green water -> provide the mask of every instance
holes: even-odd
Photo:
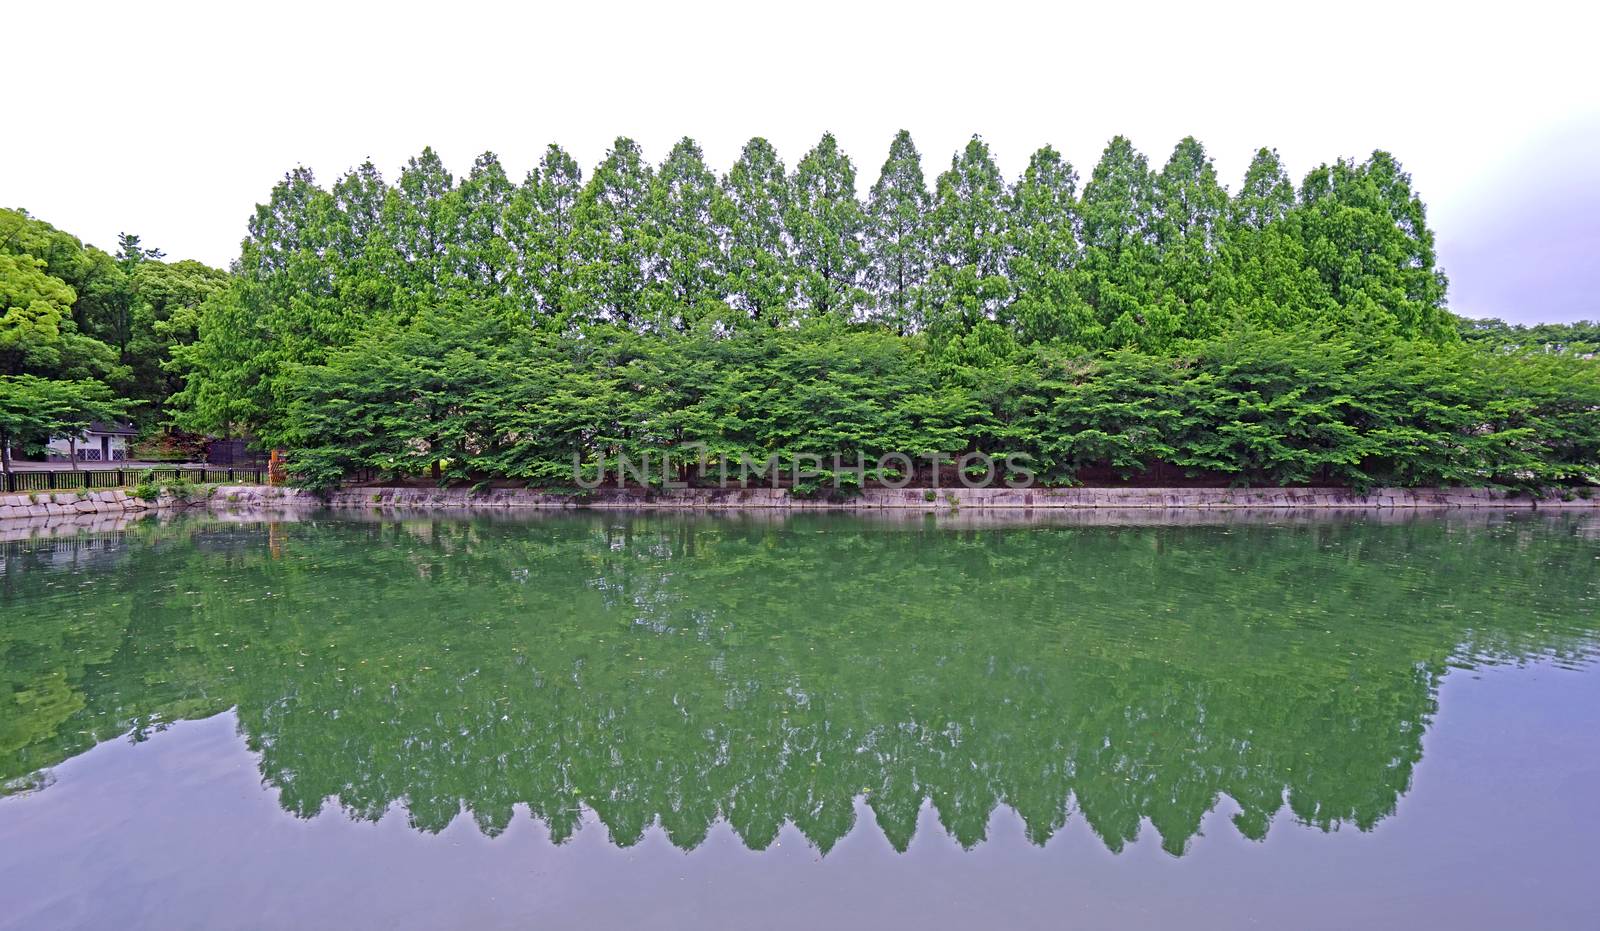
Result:
[[[1445,679],[1505,668],[1528,734],[1571,726],[1572,706],[1522,690],[1536,673],[1592,696],[1600,617],[1600,524],[1589,518],[1250,519],[986,521],[978,518],[575,514],[514,520],[309,517],[275,524],[202,520],[136,524],[124,532],[4,544],[0,574],[0,838],[16,851],[46,836],[169,856],[163,840],[109,818],[73,828],[70,791],[90,800],[149,776],[138,806],[150,825],[190,818],[198,797],[151,767],[246,770],[246,789],[219,805],[265,832],[303,823],[343,834],[367,822],[405,823],[401,846],[467,833],[493,863],[525,824],[556,859],[584,834],[610,848],[754,858],[794,833],[815,861],[857,836],[886,871],[930,831],[963,853],[943,868],[962,882],[985,863],[981,851],[1071,848],[1125,874],[1152,869],[1128,851],[1159,848],[1171,871],[1236,849],[1241,862],[1344,833],[1446,842],[1447,834],[1406,827],[1405,800],[1431,765],[1445,780],[1469,773],[1428,750]],[[30,887],[0,894],[32,920],[181,924],[194,912],[121,912]],[[1559,786],[1592,771],[1597,750],[1583,740],[1570,757],[1472,765],[1552,767]],[[1592,836],[1591,808],[1538,831]],[[79,884],[105,883],[114,858],[82,863]],[[773,864],[762,876],[781,891],[806,875]],[[204,745],[208,720],[238,735],[231,747]]]

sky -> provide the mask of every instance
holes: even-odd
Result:
[[[248,216],[286,170],[305,164],[326,184],[369,157],[390,178],[427,144],[459,175],[489,149],[519,178],[555,140],[590,170],[618,135],[632,136],[658,162],[677,138],[694,136],[714,169],[726,171],[749,136],[767,136],[790,166],[827,130],[855,160],[862,192],[874,181],[896,129],[911,130],[931,180],[972,133],[982,134],[1011,178],[1041,144],[1055,145],[1087,176],[1111,136],[1124,133],[1159,167],[1180,137],[1193,134],[1207,146],[1223,179],[1235,187],[1253,150],[1275,146],[1296,179],[1320,163],[1384,148],[1399,157],[1427,204],[1455,312],[1525,322],[1600,319],[1600,71],[1592,56],[1600,6],[1592,3],[1286,3],[1049,3],[693,2],[348,4],[338,3],[25,3],[3,15],[8,79],[0,151],[0,206],[17,207],[107,249],[125,229],[169,254],[224,265],[236,255]]]

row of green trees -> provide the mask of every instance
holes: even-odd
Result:
[[[182,397],[187,423],[208,429],[244,427],[282,441],[296,365],[318,364],[370,331],[408,325],[422,312],[451,304],[565,336],[603,328],[654,336],[702,332],[723,336],[817,320],[868,324],[897,335],[922,337],[936,356],[985,364],[1041,343],[1091,353],[1120,347],[1167,353],[1181,340],[1293,325],[1445,341],[1454,333],[1422,203],[1398,163],[1386,153],[1320,166],[1296,189],[1271,149],[1258,152],[1236,194],[1228,194],[1201,144],[1185,138],[1158,171],[1122,136],[1112,140],[1082,188],[1076,169],[1053,148],[1040,149],[1014,181],[1003,178],[986,144],[975,136],[929,187],[911,137],[901,132],[866,199],[857,198],[856,166],[827,135],[789,171],[768,142],[754,138],[720,179],[686,138],[654,167],[633,141],[620,138],[587,179],[567,152],[554,145],[519,186],[491,153],[456,180],[430,149],[410,161],[392,186],[368,163],[323,189],[304,168],[288,174],[253,216],[230,293],[214,304],[187,362],[194,372]]]
[[[974,137],[929,187],[910,134],[900,132],[865,202],[857,198],[857,169],[828,134],[789,171],[767,141],[753,138],[729,172],[717,178],[691,139],[679,141],[659,166],[649,165],[637,143],[620,137],[587,181],[571,156],[554,144],[519,186],[489,152],[457,183],[431,149],[411,160],[391,187],[369,162],[322,190],[304,168],[288,174],[253,218],[239,269],[264,286],[266,299],[300,296],[305,312],[415,308],[454,294],[515,311],[545,326],[606,320],[640,330],[686,329],[705,317],[775,325],[821,314],[882,321],[903,332],[993,321],[1015,327],[1025,341],[1065,338],[1089,347],[1135,344],[1158,349],[1176,336],[1213,334],[1237,317],[1272,323],[1284,313],[1352,315],[1408,335],[1442,335],[1450,326],[1423,205],[1390,155],[1318,167],[1296,190],[1272,149],[1257,152],[1236,194],[1228,195],[1201,143],[1186,137],[1158,172],[1123,136],[1112,140],[1081,190],[1075,167],[1050,146],[1035,152],[1021,176],[1007,183],[982,139]]]
[[[688,442],[728,455],[873,457],[877,451],[1027,453],[1050,481],[1165,468],[1247,482],[1546,484],[1595,480],[1597,374],[1580,329],[1553,335],[1460,321],[1449,313],[1424,206],[1398,162],[1386,153],[1319,166],[1295,186],[1270,148],[1257,153],[1237,190],[1224,188],[1203,145],[1185,138],[1158,170],[1123,137],[1111,140],[1085,182],[1060,152],[1043,147],[1015,179],[1003,177],[985,143],[975,136],[929,184],[912,138],[902,131],[864,199],[851,161],[827,135],[790,170],[766,141],[754,138],[721,177],[687,138],[654,166],[633,141],[620,138],[588,177],[558,145],[518,185],[490,153],[458,180],[426,149],[390,185],[369,162],[323,189],[306,169],[290,172],[256,211],[231,276],[190,263],[165,264],[131,237],[113,259],[20,214],[6,221],[37,245],[7,246],[16,271],[57,291],[7,305],[54,307],[56,347],[0,354],[10,374],[98,380],[186,430],[251,436],[287,451],[302,479],[326,485],[358,469],[466,480],[570,481],[573,455],[595,463]],[[8,310],[0,339],[26,333],[37,312]]]
[[[1583,320],[1557,324],[1547,323],[1530,325],[1510,324],[1497,318],[1477,319],[1458,319],[1458,329],[1463,339],[1481,346],[1509,352],[1528,350],[1556,353],[1568,353],[1593,358],[1600,353],[1600,321]]]

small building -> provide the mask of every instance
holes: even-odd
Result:
[[[78,462],[104,462],[123,461],[128,459],[132,443],[138,432],[130,424],[96,421],[90,423],[75,440],[66,436],[52,437],[46,448],[48,457],[51,461],[71,461],[75,452]]]

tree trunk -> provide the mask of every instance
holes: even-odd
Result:
[[[75,437],[69,435],[68,439],[69,445],[69,460],[73,471],[78,471],[78,461],[76,455],[77,450]]]
[[[10,436],[8,431],[0,430],[0,472],[4,477],[4,488],[8,493],[10,489],[10,478],[12,470],[12,465],[10,449]]]

